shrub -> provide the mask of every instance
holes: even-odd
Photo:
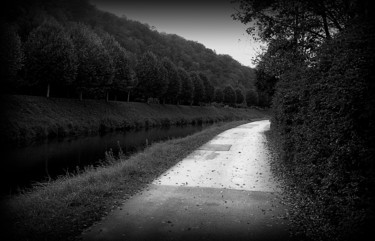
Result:
[[[274,116],[272,123],[274,130],[282,136],[284,156],[281,163],[287,171],[289,179],[295,188],[298,197],[303,197],[296,200],[306,216],[310,220],[304,230],[312,239],[335,240],[342,240],[355,238],[361,240],[360,231],[368,231],[371,223],[374,219],[373,213],[374,193],[374,168],[372,164],[375,152],[373,147],[375,132],[375,122],[374,107],[375,103],[374,90],[375,62],[372,56],[375,50],[374,26],[359,25],[343,32],[333,40],[323,45],[318,53],[315,66],[306,67],[298,67],[284,75],[276,85],[276,91],[273,102]]]

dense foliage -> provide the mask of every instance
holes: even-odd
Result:
[[[204,102],[207,103],[211,103],[213,100],[214,96],[215,88],[209,80],[207,76],[205,74],[201,73],[199,73],[199,76],[200,78],[203,82],[205,95],[204,96]]]
[[[228,105],[234,105],[236,102],[236,95],[235,91],[232,86],[226,86],[223,91],[223,102]]]
[[[168,101],[170,103],[177,103],[181,90],[181,81],[180,76],[179,76],[177,67],[167,58],[165,56],[162,61],[162,66],[166,69],[167,73],[167,78],[168,86],[166,91],[163,97],[163,99]]]
[[[166,74],[166,70],[161,64],[155,55],[151,52],[147,52],[142,56],[138,62],[136,69],[137,79],[138,77],[138,81],[137,90],[141,93],[143,98],[147,99],[148,98],[157,98],[164,95],[167,89],[168,85]]]
[[[24,56],[23,52],[20,38],[15,29],[15,27],[11,26],[1,25],[0,28],[0,78],[3,82],[2,85],[3,87],[1,91],[8,92],[16,87],[17,79],[19,70],[23,67],[24,61]]]
[[[108,91],[111,91],[115,96],[116,99],[118,95],[124,95],[127,91],[129,87],[134,85],[135,79],[135,73],[131,66],[131,58],[129,53],[115,40],[113,36],[104,31],[100,29],[97,29],[97,34],[101,37],[103,46],[105,47],[111,57],[113,61],[114,67],[114,73],[113,80],[112,84],[106,87]],[[107,99],[108,101],[108,94]]]
[[[224,96],[223,95],[223,90],[220,88],[216,88],[215,91],[214,97],[214,101],[217,103],[222,103],[223,101]]]
[[[373,140],[375,135],[374,114],[374,85],[373,80],[375,63],[371,53],[375,50],[374,36],[368,33],[373,32],[373,27],[357,26],[339,35],[336,39],[324,45],[318,55],[317,64],[312,68],[303,68],[295,71],[293,76],[286,79],[282,78],[278,84],[273,106],[275,113],[273,123],[277,131],[283,136],[285,156],[284,163],[293,178],[293,183],[298,183],[301,192],[314,204],[310,206],[306,200],[302,200],[305,204],[305,212],[310,215],[315,215],[320,217],[312,223],[313,236],[324,232],[331,239],[350,238],[348,231],[370,222],[374,199],[373,194],[374,171],[372,163],[374,156]],[[363,225],[364,230],[369,228]]]
[[[246,91],[245,97],[247,106],[254,106],[258,105],[258,99],[257,92],[255,90],[249,89],[251,90]]]
[[[194,104],[198,104],[204,100],[205,100],[205,89],[202,81],[198,74],[194,72],[190,72],[190,77],[193,83],[194,88],[193,101]]]
[[[243,103],[245,98],[244,97],[243,92],[240,88],[236,88],[235,90],[236,98],[236,104],[241,104]]]
[[[178,72],[181,82],[181,90],[179,98],[181,104],[191,104],[191,103],[193,99],[194,87],[193,83],[189,75],[184,68],[180,68],[179,67]]]
[[[375,156],[374,143],[375,132],[374,113],[375,100],[374,89],[375,64],[373,56],[375,45],[375,25],[370,15],[369,1],[310,1],[296,0],[286,1],[241,1],[242,7],[236,18],[245,23],[252,22],[254,27],[259,31],[259,37],[269,43],[267,51],[259,57],[256,86],[259,90],[259,102],[270,102],[267,98],[273,96],[272,103],[273,112],[272,129],[283,155],[273,165],[288,184],[293,207],[292,220],[296,222],[307,237],[313,240],[361,240],[368,236],[374,223],[374,188],[375,180],[373,160]],[[249,33],[255,33],[252,27]]]
[[[26,59],[25,64],[25,75],[29,84],[47,87],[47,97],[49,97],[50,91],[50,85],[58,87],[71,84],[76,77],[78,64],[77,54],[74,50],[74,46],[72,41],[61,25],[52,18],[47,20],[41,25],[31,32],[25,44],[25,55]]]
[[[78,59],[77,77],[72,81],[76,90],[80,92],[80,96],[81,100],[84,91],[88,92],[89,91],[94,92],[95,95],[103,95],[106,87],[111,85],[115,71],[113,60],[102,42],[101,38],[89,27],[81,23],[73,23],[69,25],[69,33],[73,42]]]
[[[212,103],[214,96],[214,86],[220,87],[240,85],[246,88],[254,88],[255,71],[248,67],[243,66],[227,55],[219,55],[199,43],[186,40],[174,34],[160,33],[148,25],[122,17],[98,10],[86,0],[42,0],[28,1],[20,0],[11,3],[1,16],[3,25],[12,27],[2,28],[2,56],[9,56],[2,60],[2,74],[7,81],[6,93],[20,93],[40,95],[47,89],[47,96],[51,88],[51,96],[90,98],[113,98],[121,100],[129,99],[129,94],[132,90],[131,100],[145,101],[151,98],[157,102],[170,103],[177,103],[182,84],[177,73],[177,69],[183,69],[190,75],[194,75],[192,79],[196,86],[191,90],[199,92],[192,94],[194,104],[205,103]],[[152,74],[150,69],[140,70],[141,66],[146,66],[142,56],[147,53],[152,54],[155,58],[158,74]],[[60,58],[62,59],[64,68],[55,68]],[[27,55],[25,68],[23,68],[23,55]],[[184,103],[190,103],[185,95]],[[154,79],[146,81],[145,77]],[[51,76],[60,76],[52,79]],[[66,55],[65,59],[61,56]]]

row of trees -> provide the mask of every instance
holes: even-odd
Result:
[[[3,66],[9,66],[2,73],[8,81],[8,87],[14,89],[20,86],[25,89],[46,87],[48,98],[52,87],[56,89],[69,87],[69,89],[78,92],[81,99],[84,92],[89,91],[99,91],[108,93],[109,91],[118,92],[125,91],[129,86],[134,85],[134,72],[132,69],[130,56],[125,49],[121,47],[115,39],[107,33],[99,29],[94,30],[87,26],[81,23],[70,23],[66,26],[63,26],[52,17],[48,17],[41,25],[32,30],[25,42],[21,43],[14,28],[10,28],[4,29],[2,38],[5,42],[9,42],[13,43],[13,47],[2,50],[16,57],[7,61]],[[14,69],[15,64],[18,68],[15,72]]]
[[[125,16],[119,17],[113,14],[99,10],[92,6],[88,0],[34,0],[32,1],[20,0],[9,2],[9,6],[2,13],[2,21],[14,25],[22,43],[26,42],[31,32],[43,23],[48,16],[53,16],[65,29],[73,22],[82,23],[94,29],[96,34],[103,38],[97,31],[100,28],[111,35],[127,53],[134,71],[136,60],[146,52],[150,51],[156,55],[160,59],[167,57],[175,64],[177,68],[183,68],[188,72],[195,72],[205,74],[211,83],[216,87],[224,88],[225,86],[230,85],[236,88],[240,87],[246,89],[254,88],[255,71],[247,66],[243,66],[228,55],[217,54],[212,50],[197,42],[187,40],[177,35],[173,34],[160,33],[154,28],[136,21],[128,19]],[[56,94],[56,90],[67,92],[64,88],[54,88],[53,94]],[[91,94],[85,90],[84,92],[86,97]]]
[[[167,57],[159,58],[149,50],[138,58],[122,47],[111,35],[99,28],[93,29],[82,23],[70,22],[64,25],[48,15],[41,25],[32,30],[23,44],[14,28],[4,26],[1,39],[4,43],[2,65],[2,79],[7,80],[6,86],[10,89],[14,89],[20,86],[24,89],[45,89],[47,98],[51,93],[65,91],[69,93],[74,92],[82,100],[84,94],[105,97],[108,101],[110,93],[114,99],[118,97],[129,100],[131,90],[133,99],[146,101],[150,98],[158,99],[164,103],[198,104],[216,102],[230,105],[243,104],[245,100],[245,95],[253,97],[246,98],[248,105],[257,105],[256,92],[249,90],[246,94],[242,87],[234,89],[229,85],[223,89],[215,88],[205,73],[193,71],[187,72],[183,67],[178,67]]]

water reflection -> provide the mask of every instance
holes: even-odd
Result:
[[[111,149],[117,154],[120,146],[125,154],[130,154],[144,148],[147,142],[150,144],[156,141],[164,140],[171,138],[183,137],[201,130],[205,127],[197,125],[195,126],[175,126],[168,128],[154,128],[146,130],[110,133],[102,135],[82,137],[74,139],[56,140],[47,143],[34,145],[22,148],[12,149],[7,151],[5,163],[4,164],[6,175],[2,175],[2,192],[13,192],[19,187],[27,187],[33,182],[47,180],[64,174],[68,171],[71,172],[88,165],[94,165],[99,163],[99,160],[104,160],[105,152]]]

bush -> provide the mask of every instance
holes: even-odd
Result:
[[[299,219],[305,218],[310,221],[305,223],[304,231],[313,239],[332,240],[361,239],[365,237],[362,231],[368,231],[373,220],[374,186],[374,167],[372,163],[375,152],[373,147],[375,132],[375,121],[374,108],[375,104],[374,91],[375,62],[372,56],[375,50],[374,26],[359,25],[342,33],[333,40],[323,45],[319,52],[314,66],[306,67],[297,67],[292,71],[284,75],[277,84],[273,103],[274,117],[272,121],[273,130],[281,135],[283,142],[283,151],[282,165],[295,192],[297,204],[306,216],[302,217],[301,212],[297,215]]]

